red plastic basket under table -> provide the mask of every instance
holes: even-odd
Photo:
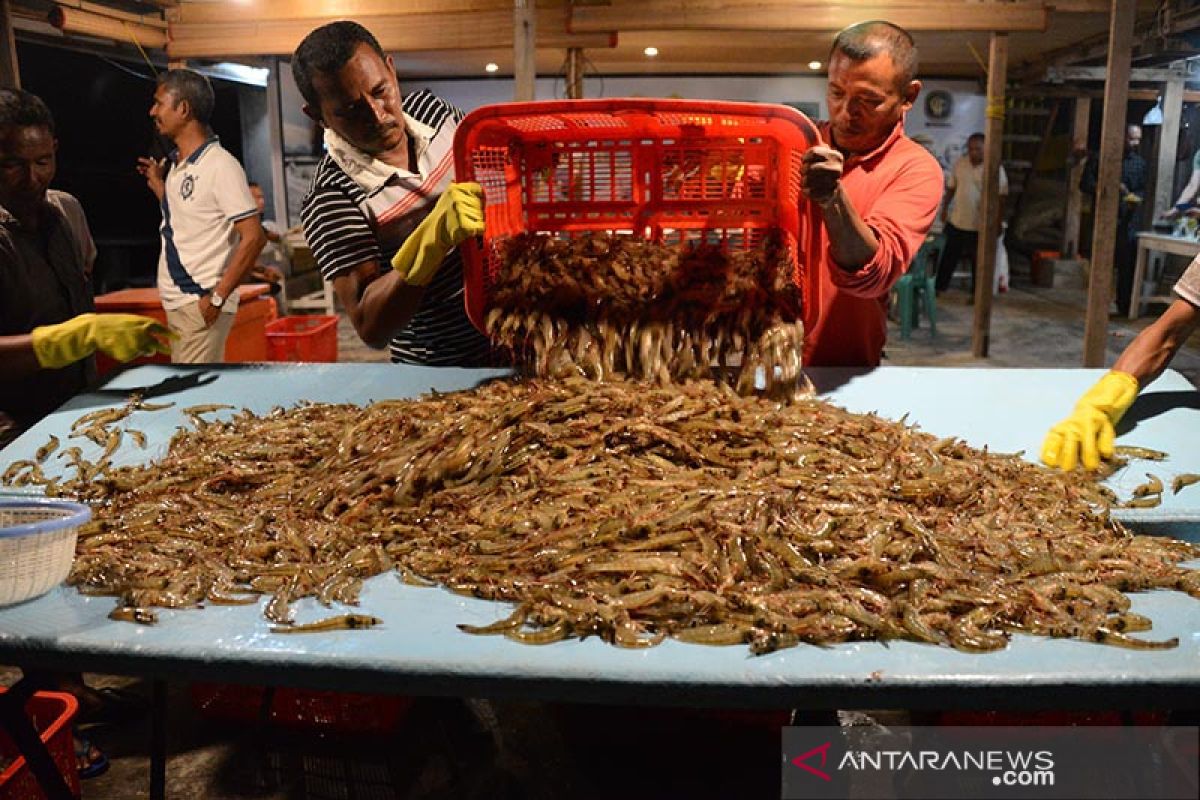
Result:
[[[336,362],[338,357],[337,325],[338,319],[334,316],[298,315],[279,318],[267,324],[265,330],[268,360],[274,362]]]
[[[194,682],[191,687],[193,706],[206,718],[242,723],[264,722],[291,729],[353,734],[391,734],[400,727],[414,701],[409,696],[306,690],[287,687],[270,688],[261,686]],[[268,702],[269,706],[264,710],[263,703]]]
[[[78,701],[68,693],[38,691],[33,694],[26,705],[26,710],[72,795],[79,798],[80,786],[74,750],[71,723],[78,709]],[[33,772],[6,731],[0,728],[0,756],[13,759],[0,773],[0,800],[35,800],[45,797]],[[0,686],[0,694],[7,690]]]
[[[800,160],[803,153],[821,140],[814,124],[798,111],[783,105],[685,100],[609,99],[501,104],[483,107],[469,114],[458,126],[454,145],[456,181],[481,183],[485,194],[485,232],[482,247],[473,240],[463,243],[466,312],[475,326],[483,331],[491,280],[499,268],[496,241],[523,231],[568,236],[592,232],[626,233],[660,243],[703,242],[733,250],[759,247],[770,231],[780,230],[799,270],[807,234],[805,216],[800,213]]]

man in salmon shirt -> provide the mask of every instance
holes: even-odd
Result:
[[[941,201],[944,178],[938,162],[921,146],[904,135],[903,118],[918,96],[922,84],[916,80],[917,50],[909,33],[889,22],[874,21],[855,24],[836,35],[829,60],[827,98],[830,120],[820,125],[824,144],[809,149],[802,158],[801,189],[810,202],[814,227],[809,260],[803,273],[805,341],[803,359],[810,366],[878,366],[886,338],[886,311],[889,291],[906,270],[930,229]]]

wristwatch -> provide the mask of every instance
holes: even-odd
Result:
[[[209,294],[210,305],[214,308],[221,308],[225,300],[215,289]]]

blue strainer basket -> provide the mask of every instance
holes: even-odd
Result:
[[[83,504],[52,499],[0,499],[0,606],[21,602],[39,596],[63,581],[69,573],[73,562],[77,530],[91,518],[91,509]]]

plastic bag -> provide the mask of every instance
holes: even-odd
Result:
[[[997,241],[997,249],[994,268],[993,283],[993,296],[1008,291],[1010,274],[1008,257],[1004,242],[1005,230],[1003,226]]]

